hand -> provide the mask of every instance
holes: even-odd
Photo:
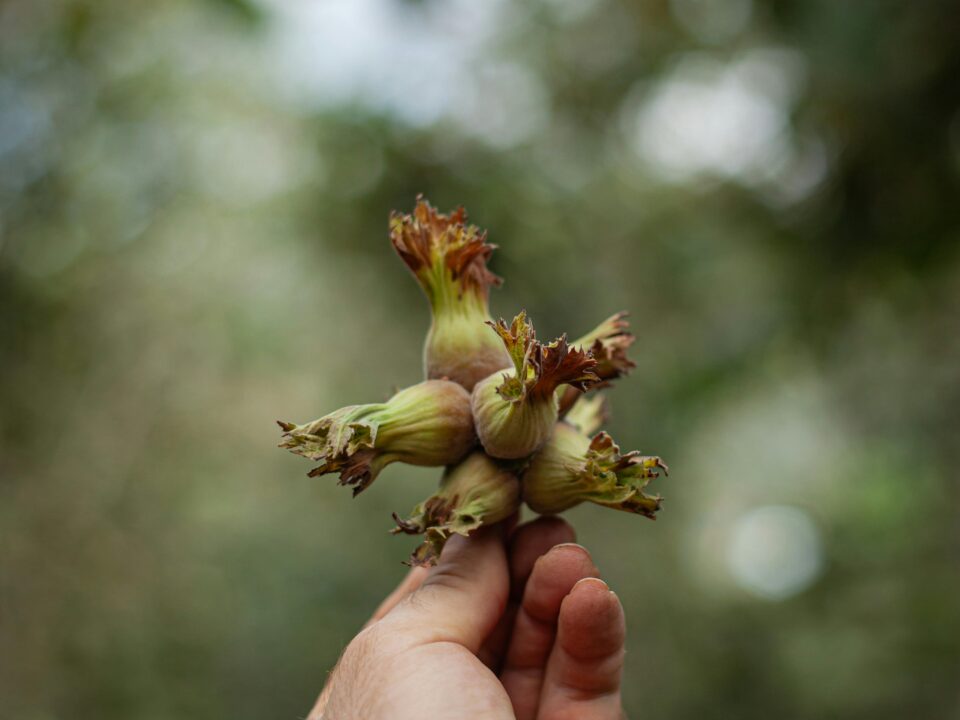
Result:
[[[505,543],[506,527],[483,528],[468,539],[456,535],[447,544],[436,568],[415,568],[382,604],[362,632],[347,646],[308,720],[446,719],[615,720],[622,718],[620,682],[624,651],[625,627],[621,603],[601,579],[586,549],[573,543],[573,529],[561,519],[543,517],[518,528]]]

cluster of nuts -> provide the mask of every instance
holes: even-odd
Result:
[[[438,492],[416,506],[408,518],[397,517],[394,532],[425,536],[410,560],[411,564],[433,565],[451,533],[466,535],[478,527],[507,519],[525,503],[538,514],[558,513],[585,501],[654,518],[662,498],[645,494],[644,487],[666,467],[660,458],[621,452],[608,434],[599,430],[608,413],[605,398],[587,392],[603,387],[635,367],[625,353],[633,341],[623,312],[613,316],[573,343],[563,337],[541,344],[523,310],[509,323],[491,320],[488,307],[489,289],[502,281],[486,267],[494,248],[475,225],[468,225],[463,207],[445,216],[419,197],[412,215],[391,214],[390,235],[392,245],[420,283],[431,305],[432,323],[424,346],[425,381],[400,391],[384,403],[347,406],[304,425],[279,422],[284,434],[280,446],[320,464],[308,473],[312,476],[338,472],[341,484],[353,487],[355,495],[367,488],[387,464],[397,461],[414,465],[446,467]]]

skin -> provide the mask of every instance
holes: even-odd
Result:
[[[601,579],[587,550],[575,544],[573,528],[558,518],[542,517],[511,532],[508,523],[474,533],[469,539],[456,536],[447,543],[436,568],[412,570],[345,650],[307,720],[451,719],[476,718],[531,720],[622,720],[620,685],[624,653],[625,627],[623,609],[617,597]]]

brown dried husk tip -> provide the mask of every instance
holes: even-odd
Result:
[[[501,285],[501,279],[486,267],[495,246],[486,242],[486,232],[468,223],[465,210],[461,207],[447,215],[439,212],[419,195],[412,214],[392,213],[390,220],[390,239],[395,250],[420,283],[431,305],[432,321],[424,346],[424,367],[427,378],[448,378],[471,390],[477,382],[497,370],[509,367],[510,361],[502,345],[485,330],[484,323],[490,320],[488,305],[489,287]]]
[[[489,455],[503,459],[517,459],[530,455],[545,443],[558,416],[556,389],[564,383],[583,391],[600,381],[594,372],[596,362],[589,352],[571,348],[563,337],[545,345],[537,341],[533,327],[522,310],[509,325],[502,319],[491,325],[502,340],[514,364],[512,369],[502,373],[496,373],[479,383],[472,394],[472,406],[478,438]]]
[[[621,454],[620,449],[606,432],[600,432],[589,438],[567,423],[559,422],[553,435],[540,452],[533,458],[522,476],[523,499],[534,511],[544,514],[558,513],[585,501],[641,515],[654,519],[661,506],[662,498],[645,494],[643,490],[662,470],[666,475],[669,469],[658,456],[643,456],[637,451]]]
[[[607,387],[612,381],[630,373],[637,366],[626,354],[637,338],[629,331],[628,313],[618,312],[605,320],[590,332],[571,343],[572,347],[590,351],[597,363],[594,371],[600,380],[594,387],[598,388]],[[580,395],[580,391],[570,386],[559,390],[558,396],[560,417],[564,417],[570,408]]]
[[[312,477],[332,473],[340,473],[340,484],[354,487],[354,496],[367,488],[386,465],[398,461],[420,466],[443,466],[458,462],[476,443],[468,392],[458,384],[442,380],[428,380],[399,392],[385,403],[348,406],[304,425],[278,421],[284,432],[280,447],[319,463],[308,475]]]
[[[397,526],[392,533],[423,534],[425,539],[410,557],[409,564],[418,566],[431,565],[437,561],[447,540],[454,534],[467,536],[479,527],[502,521],[518,510],[520,503],[520,486],[517,477],[507,469],[500,466],[481,452],[474,452],[456,466],[448,469],[437,493],[415,507],[409,517],[404,519],[393,513]]]
[[[487,233],[474,225],[468,225],[466,209],[461,205],[449,214],[439,213],[423,195],[418,195],[413,213],[407,214],[392,212],[390,218],[390,240],[397,253],[419,280],[441,266],[451,282],[457,284],[459,293],[472,292],[486,297],[491,286],[499,286],[503,280],[487,268],[487,264],[496,246],[486,242]],[[432,281],[427,281],[423,288],[431,299],[435,288]]]

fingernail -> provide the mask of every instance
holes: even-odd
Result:
[[[605,591],[611,592],[606,582],[599,578],[583,578],[574,584],[574,591],[579,586],[583,584],[589,584]]]
[[[592,560],[592,557],[589,551],[583,546],[577,543],[573,542],[566,542],[564,543],[560,543],[552,547],[551,551],[564,548],[568,548],[575,549],[585,554],[588,558]]]

